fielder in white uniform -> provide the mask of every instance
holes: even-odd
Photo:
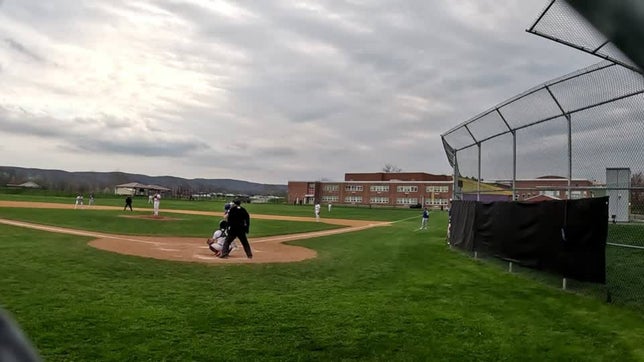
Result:
[[[83,205],[83,196],[80,194],[78,194],[75,200],[75,204],[74,208],[81,207],[82,209]]]
[[[314,207],[315,213],[316,221],[319,221],[320,215],[320,211],[321,207],[319,203],[316,203]]]
[[[158,216],[159,214],[159,209],[161,196],[160,193],[157,192],[154,196],[153,200],[153,204],[154,216]]]

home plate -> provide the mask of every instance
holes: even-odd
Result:
[[[182,251],[178,249],[165,248],[160,248],[157,250],[168,251]]]

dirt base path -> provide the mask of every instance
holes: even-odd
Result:
[[[381,226],[389,226],[390,222],[382,222],[323,218],[323,222],[347,227],[338,229],[286,235],[255,238],[249,238],[254,255],[252,260],[247,259],[241,248],[231,254],[228,259],[217,258],[208,248],[206,242],[207,236],[199,238],[119,235],[72,229],[4,219],[0,219],[0,223],[9,225],[67,234],[96,237],[88,244],[96,248],[117,253],[167,260],[216,264],[245,263],[273,263],[294,262],[314,258],[318,254],[313,250],[302,247],[282,244],[286,241],[305,239],[356,231]],[[74,209],[74,205],[64,204],[5,201],[0,201],[0,207]],[[251,218],[296,221],[315,221],[315,218],[252,214]],[[161,209],[162,213],[191,214],[221,216],[221,213],[200,211]],[[107,206],[87,206],[83,209],[110,210],[121,210],[121,207]],[[154,218],[167,222],[177,219],[161,216]],[[135,208],[136,211],[152,211],[146,208]]]

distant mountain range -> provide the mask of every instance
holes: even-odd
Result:
[[[173,194],[182,195],[187,195],[195,193],[225,193],[255,195],[266,195],[285,196],[287,192],[287,185],[269,184],[263,184],[231,179],[187,179],[170,176],[150,176],[139,174],[132,174],[120,172],[71,172],[59,170],[53,170],[0,166],[0,186],[4,187],[8,184],[19,184],[30,181],[35,182],[43,188],[56,191],[75,192],[100,192],[107,193],[114,192],[115,185],[133,182],[162,186],[171,189]]]

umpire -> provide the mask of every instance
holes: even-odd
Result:
[[[249,215],[245,208],[241,207],[241,201],[237,199],[233,201],[234,205],[230,209],[227,216],[228,226],[228,234],[222,247],[222,252],[219,258],[227,258],[230,252],[229,248],[231,243],[235,238],[239,238],[243,246],[245,252],[248,258],[252,259],[253,255],[246,235],[249,231],[250,221]]]

